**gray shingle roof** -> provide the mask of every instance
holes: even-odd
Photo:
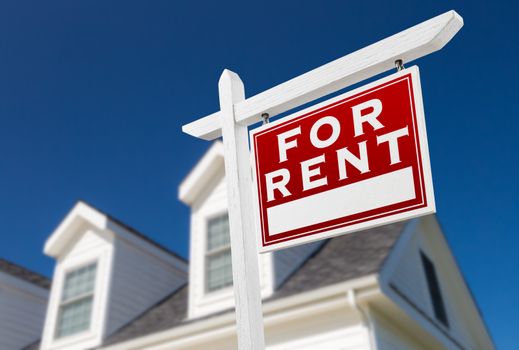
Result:
[[[51,283],[49,279],[42,275],[27,269],[21,266],[0,258],[0,271],[8,274],[45,289],[49,288]]]
[[[29,345],[22,349],[23,350],[39,350],[40,348],[40,343],[41,341],[39,340]]]
[[[130,233],[152,245],[170,255],[171,255],[184,262],[187,262],[187,259],[186,259],[175,252],[155,241],[148,236],[131,226],[125,223],[111,215],[103,211],[83,200],[78,201],[81,202],[98,212],[105,216],[111,221],[117,225],[121,227]]]
[[[266,302],[319,288],[372,274],[377,273],[403,230],[405,223],[401,222],[334,238],[327,241],[298,269],[287,280]],[[110,345],[177,327],[197,320],[187,321],[188,286],[186,285],[173,293],[104,340],[103,346]],[[231,312],[231,309],[220,313]]]

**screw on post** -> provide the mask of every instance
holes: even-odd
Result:
[[[395,59],[395,64],[397,71],[397,72],[402,70],[405,69],[403,62],[403,60],[401,59],[397,59],[396,61]]]
[[[264,125],[269,123],[269,113],[263,113],[262,112],[261,117],[263,121],[263,125]]]

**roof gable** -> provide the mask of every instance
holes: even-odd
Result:
[[[188,175],[182,182],[179,187],[179,199],[186,204],[193,204],[194,202],[210,182],[214,174],[224,167],[224,156],[223,143],[219,141],[216,141],[198,162]]]
[[[403,234],[397,245],[389,257],[381,272],[381,287],[385,293],[413,318],[438,339],[444,339],[444,342],[454,344],[456,348],[477,348],[494,349],[492,341],[472,294],[450,249],[447,241],[437,220],[436,216],[432,215],[413,220]],[[432,264],[437,281],[447,317],[446,323],[437,317],[433,300],[435,292],[431,289],[430,282],[426,273],[422,255]]]
[[[74,240],[77,230],[82,224],[87,223],[95,227],[100,230],[106,229],[108,222],[108,218],[97,210],[83,202],[79,201],[58,226],[45,243],[44,250],[45,254],[57,258],[64,252],[72,240]]]
[[[111,232],[112,234],[121,236],[138,243],[142,246],[151,249],[157,249],[160,253],[177,260],[182,264],[188,261],[176,253],[154,241],[150,238],[142,233],[108,214],[83,201],[78,201],[73,208],[46,241],[44,249],[45,254],[57,258],[66,252],[70,245],[79,238],[77,236],[77,231],[80,226],[85,223],[94,227],[101,231]]]

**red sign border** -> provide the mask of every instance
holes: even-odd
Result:
[[[252,158],[255,205],[255,213],[257,225],[259,248],[260,253],[271,251],[352,232],[424,215],[435,213],[435,205],[425,123],[419,73],[418,67],[414,66],[359,88],[305,109],[250,131],[251,154]],[[257,178],[258,168],[258,161],[256,151],[256,137],[265,133],[270,132],[277,128],[310,116],[323,110],[350,101],[363,95],[403,80],[408,80],[412,117],[416,142],[418,171],[420,176],[419,180],[422,202],[402,205],[403,201],[389,206],[401,205],[401,207],[388,210],[388,206],[379,213],[374,213],[369,216],[324,226],[305,231],[299,234],[281,238],[274,241],[266,242],[264,227],[266,220],[261,219],[263,215]]]

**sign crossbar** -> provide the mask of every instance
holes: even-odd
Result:
[[[274,116],[311,101],[366,79],[394,68],[395,60],[400,59],[407,63],[441,49],[453,38],[463,25],[463,19],[456,11],[451,10],[387,38],[331,62],[249,98],[235,104],[235,121],[248,126],[261,120],[261,114],[265,113]],[[222,113],[219,111],[183,126],[182,131],[195,137],[207,140],[213,140],[221,136]]]

